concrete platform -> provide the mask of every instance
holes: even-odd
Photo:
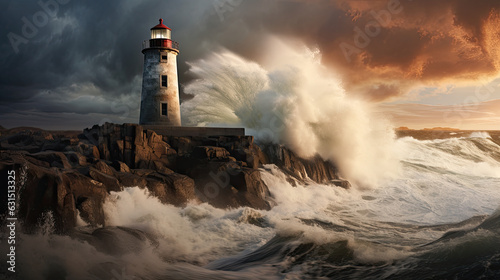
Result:
[[[190,136],[198,136],[202,137],[215,136],[245,136],[245,128],[233,128],[211,127],[178,127],[170,126],[148,125],[142,125],[143,128],[155,131],[158,134],[164,136],[175,136],[179,137]]]

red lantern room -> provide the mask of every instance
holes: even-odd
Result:
[[[178,53],[179,51],[179,46],[177,42],[171,40],[171,29],[163,24],[163,19],[159,18],[159,24],[151,28],[151,39],[143,42],[143,50],[153,48],[162,49],[166,49],[174,51]]]
[[[171,39],[171,29],[165,25],[163,23],[163,19],[160,18],[159,21],[160,23],[152,28],[151,29],[151,39]]]

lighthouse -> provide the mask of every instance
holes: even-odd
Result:
[[[143,78],[141,99],[140,122],[141,125],[163,126],[181,126],[181,122],[177,65],[177,56],[179,53],[179,47],[177,42],[171,40],[171,29],[163,24],[163,20],[159,19],[159,24],[151,28],[151,39],[144,41],[142,52],[144,55],[144,61]]]

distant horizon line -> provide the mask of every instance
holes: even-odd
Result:
[[[500,131],[500,127],[499,129],[463,129],[448,127],[440,127],[424,128],[416,129],[405,126],[401,126],[392,128],[396,131]],[[85,129],[86,128],[80,129],[48,129],[32,126],[18,126],[9,128],[3,127],[5,126],[0,125],[0,131],[22,129],[27,130],[31,129],[49,131],[64,131],[68,132],[73,131],[80,131]]]

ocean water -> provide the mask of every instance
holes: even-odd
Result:
[[[93,230],[83,224],[70,237],[51,234],[51,220],[49,215],[39,234],[20,236],[19,255],[19,279],[365,279],[498,279],[500,275],[500,168],[500,146],[494,143],[487,133],[476,133],[467,137],[420,141],[409,137],[397,139],[395,148],[399,149],[401,169],[399,174],[385,180],[379,188],[347,190],[327,185],[291,186],[276,166],[268,165],[260,170],[277,203],[273,209],[266,211],[244,208],[228,210],[216,209],[207,204],[192,204],[182,208],[162,204],[144,190],[132,188],[114,194],[105,206],[107,227]]]

